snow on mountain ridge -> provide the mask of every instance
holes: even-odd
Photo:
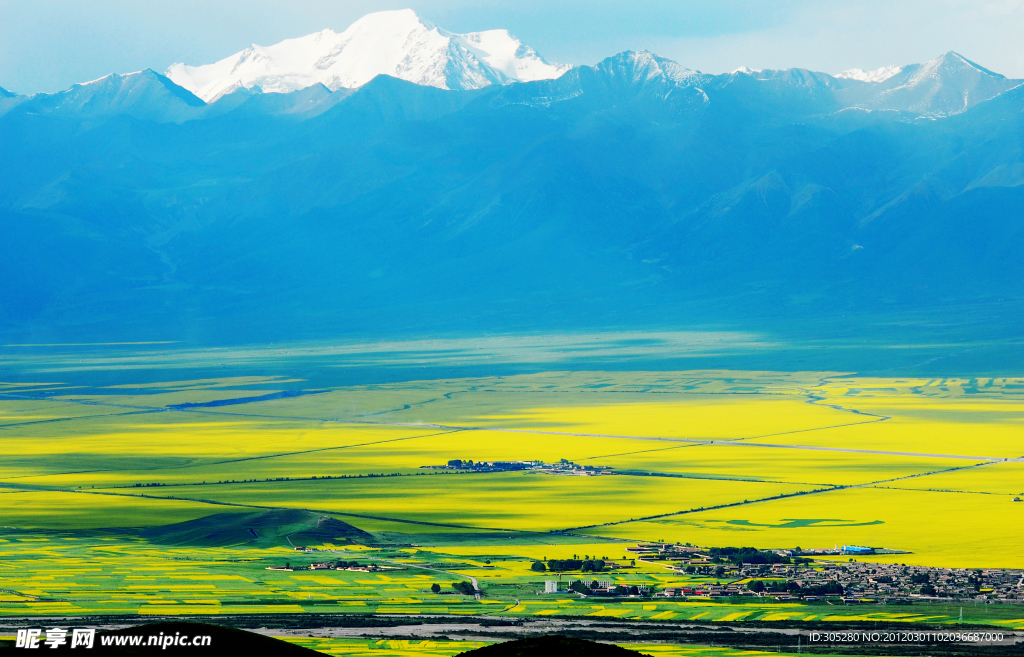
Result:
[[[670,59],[664,58],[645,50],[639,51],[627,51],[608,58],[598,64],[597,68],[608,72],[612,75],[620,75],[628,77],[632,82],[641,82],[662,79],[671,83],[684,86],[696,84],[705,77],[702,73],[687,68]]]
[[[369,13],[339,34],[330,29],[265,47],[255,45],[213,64],[202,66],[172,65],[167,71],[167,77],[209,102],[236,89],[259,87],[266,92],[290,92],[320,83],[333,90],[359,87],[378,75],[386,74],[418,84],[448,89],[474,89],[495,84],[557,78],[570,67],[550,64],[503,29],[465,34],[450,33],[421,18],[412,9]]]
[[[867,71],[857,68],[847,70],[835,75],[834,78],[845,79],[849,79],[873,83],[882,82],[900,73],[904,67],[895,65],[890,65],[871,71]]]
[[[955,74],[959,75],[968,74],[980,74],[999,79],[1006,79],[1003,75],[995,73],[974,63],[955,52],[951,51],[939,57],[917,66],[908,83],[910,85],[917,84],[924,80],[931,79],[939,79],[944,74]],[[913,67],[904,67],[908,69]]]
[[[934,116],[945,116],[959,113],[979,103],[992,98],[1014,86],[1018,83],[982,67],[951,51],[927,62],[903,66],[896,74],[862,89],[850,88],[842,92],[850,106],[866,109],[884,109],[908,111],[918,114]]]
[[[196,116],[206,107],[202,100],[165,77],[149,69],[125,74],[110,74],[88,82],[72,85],[69,89],[53,93],[41,93],[4,99],[4,103],[0,105],[0,116],[19,107],[23,111],[39,115],[106,117],[122,115],[159,122],[171,122],[187,120]]]

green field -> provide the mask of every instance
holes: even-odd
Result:
[[[847,607],[762,601],[682,601],[663,598],[595,600],[537,594],[546,577],[529,570],[531,560],[588,555],[628,565],[635,556],[625,549],[641,541],[667,541],[709,546],[750,545],[761,549],[866,544],[904,552],[874,559],[930,566],[1020,569],[1024,486],[1024,379],[879,379],[824,372],[788,373],[725,371],[548,372],[339,385],[312,384],[296,374],[185,378],[172,354],[74,363],[47,358],[0,386],[0,615],[106,614],[181,615],[348,613],[555,615],[683,620],[958,622],[960,606]],[[454,460],[559,462],[610,468],[611,475],[577,476],[539,472],[454,472],[425,468]],[[638,563],[607,576],[615,583],[659,588],[712,581],[678,573],[657,564]],[[332,654],[455,654],[442,641],[411,645],[337,640],[317,647]],[[966,606],[964,621],[1024,629],[1024,608],[1016,605]],[[378,572],[267,570],[269,566],[304,565],[323,559],[361,560],[387,568]],[[453,592],[450,583],[475,577],[485,594],[480,600]],[[102,372],[120,362],[115,384]],[[316,547],[327,552],[296,553],[295,545]],[[705,654],[690,650],[656,654]]]

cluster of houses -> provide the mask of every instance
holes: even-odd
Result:
[[[627,552],[635,553],[640,561],[682,561],[689,562],[694,559],[702,559],[702,552],[707,552],[701,548],[695,546],[666,543],[640,543],[635,546],[625,548]]]
[[[861,556],[889,552],[861,546],[845,546],[819,550],[777,550],[758,552],[762,563],[732,562],[722,557],[719,550],[662,543],[645,543],[626,549],[637,554],[638,561],[658,563],[681,574],[713,578],[719,581],[665,588],[656,595],[668,597],[703,597],[755,596],[774,598],[781,601],[796,600],[842,599],[846,603],[894,603],[918,601],[972,601],[1024,603],[1024,571],[1009,569],[972,569],[938,568],[834,559],[839,556]],[[764,560],[763,555],[778,557]],[[822,560],[822,555],[834,560]]]
[[[433,465],[419,466],[424,469],[444,470],[466,472],[481,472],[536,471],[548,474],[564,474],[588,476],[603,474],[609,474],[612,468],[605,466],[585,466],[576,464],[566,459],[553,463],[546,463],[542,461],[475,461],[467,459],[451,459],[444,465]]]
[[[326,570],[343,570],[365,572],[376,572],[388,570],[405,570],[400,566],[379,565],[373,563],[361,564],[354,561],[350,562],[346,561],[336,561],[334,562],[318,562],[312,563],[307,566],[297,565],[293,565],[289,562],[281,566],[270,566],[265,569],[270,570],[281,571]]]
[[[734,596],[741,595],[745,592],[741,586],[735,584],[725,585],[719,585],[704,584],[700,585],[679,587],[666,587],[657,594],[666,597],[711,597]]]
[[[915,600],[948,601],[968,600],[1016,603],[1024,603],[1024,571],[1007,569],[967,569],[937,568],[858,562],[821,564],[812,570],[808,568],[780,573],[782,576],[812,583],[828,580],[837,581],[843,586],[846,600],[860,602],[893,602]]]
[[[581,597],[590,597],[594,596],[605,597],[648,597],[652,592],[646,584],[628,585],[617,585],[611,580],[580,580],[567,580],[567,590],[559,591],[559,582],[555,580],[546,580],[544,592],[548,594],[559,593],[574,593]]]

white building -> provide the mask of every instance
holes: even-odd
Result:
[[[545,580],[545,593],[556,593],[558,590],[558,582],[555,580]]]

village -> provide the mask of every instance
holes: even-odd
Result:
[[[782,602],[820,602],[832,604],[896,604],[918,602],[1024,603],[1024,570],[938,568],[857,560],[871,554],[899,554],[899,551],[848,545],[829,549],[801,549],[711,548],[665,543],[642,543],[625,548],[633,559],[619,560],[586,557],[533,562],[531,571],[558,575],[558,580],[546,579],[543,594],[574,593],[582,597],[654,597],[707,599],[740,597],[770,599]],[[639,562],[659,566],[692,581],[684,584],[657,589],[649,584],[590,578],[616,571],[632,571]],[[342,570],[368,572],[406,570],[405,566],[350,561],[324,561],[301,565],[285,564],[266,567],[278,571],[319,570]],[[315,547],[292,546],[299,553],[315,553],[324,551]]]
[[[566,459],[553,463],[546,463],[540,460],[530,461],[474,461],[470,459],[451,459],[444,465],[428,465],[420,466],[421,469],[428,469],[478,473],[489,472],[530,471],[547,474],[589,476],[604,474],[611,474],[612,468],[605,466],[582,466]]]
[[[406,567],[373,563],[361,563],[354,561],[335,560],[335,561],[314,562],[307,565],[294,565],[289,561],[283,565],[267,566],[266,570],[284,571],[323,570],[342,570],[362,572],[376,572],[406,570]],[[320,549],[301,546],[294,546],[294,550],[300,552],[320,552]]]
[[[637,553],[637,561],[656,563],[685,575],[711,577],[717,581],[662,589],[657,595],[668,597],[707,597],[754,596],[772,598],[782,601],[841,601],[846,604],[895,603],[918,601],[959,601],[1024,603],[1024,571],[1009,569],[969,569],[941,568],[875,563],[855,560],[851,555],[883,554],[895,552],[855,546],[823,550],[757,550],[753,548],[705,548],[669,544],[647,543],[626,550]],[[821,560],[821,556],[849,556],[847,561]]]

